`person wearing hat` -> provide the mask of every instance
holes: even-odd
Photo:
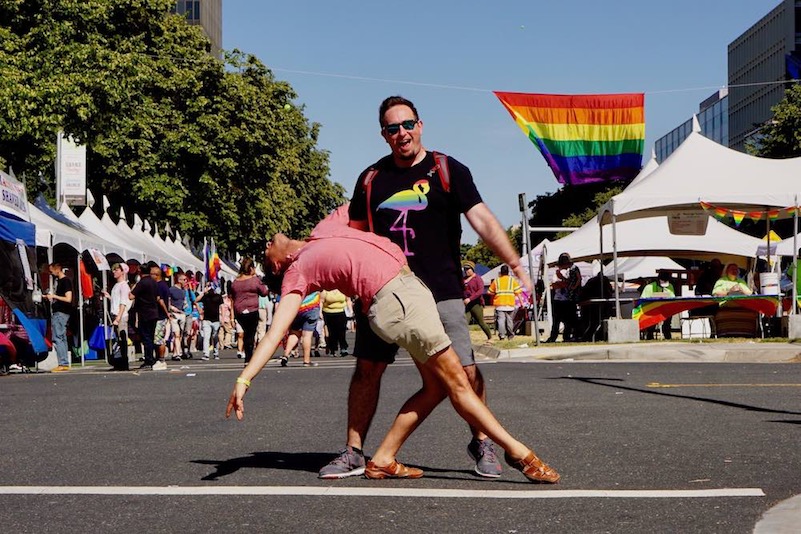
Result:
[[[664,272],[659,272],[657,279],[646,285],[641,292],[641,298],[675,298],[675,289],[671,282],[670,273]],[[664,339],[671,339],[671,317],[668,317],[662,322],[661,329]],[[642,331],[646,339],[653,339],[657,325],[654,325]]]
[[[488,292],[492,297],[493,306],[495,306],[496,328],[501,341],[507,337],[510,339],[514,338],[514,331],[515,297],[522,293],[522,288],[515,278],[509,274],[509,269],[508,265],[502,265],[500,269],[500,276],[491,282]]]
[[[470,261],[463,261],[464,285],[464,293],[465,313],[466,319],[469,325],[471,316],[487,337],[487,341],[491,339],[491,330],[484,320],[483,313],[484,315],[483,301],[484,287],[483,280],[475,274],[475,264]]]
[[[577,304],[578,294],[581,287],[581,275],[579,269],[573,263],[568,253],[561,253],[558,259],[556,271],[551,285],[554,291],[552,302],[553,310],[552,327],[549,337],[545,342],[555,342],[559,334],[560,324],[563,325],[562,337],[563,341],[573,341],[576,335],[577,317]]]
[[[131,305],[130,294],[130,288],[127,278],[129,267],[125,262],[113,264],[111,269],[115,282],[110,295],[111,300],[110,305],[110,314],[112,318],[112,324],[120,344],[122,357],[117,359],[109,357],[109,362],[113,367],[114,370],[123,370],[127,371],[129,369],[127,332],[128,324],[128,311]]]

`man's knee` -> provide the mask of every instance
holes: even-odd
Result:
[[[380,384],[381,378],[388,364],[384,362],[377,362],[359,358],[357,361],[352,379],[351,381],[352,385],[357,385],[364,387],[374,386]]]

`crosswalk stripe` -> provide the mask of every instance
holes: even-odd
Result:
[[[337,487],[315,486],[0,486],[0,495],[112,495],[197,496],[201,495],[218,496],[234,495],[257,496],[337,496],[425,498],[529,499],[606,498],[719,498],[742,497],[765,497],[761,488],[730,488],[687,490],[566,490],[554,489],[532,490],[462,490],[454,489]]]

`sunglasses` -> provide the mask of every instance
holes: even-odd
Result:
[[[399,123],[395,123],[384,126],[383,131],[390,135],[397,135],[400,131],[401,127],[406,131],[412,131],[416,126],[419,121],[418,119],[408,119],[410,120],[405,120]]]

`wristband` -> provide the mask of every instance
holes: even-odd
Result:
[[[236,379],[236,383],[238,384],[242,384],[249,388],[251,385],[251,381],[240,376]]]

